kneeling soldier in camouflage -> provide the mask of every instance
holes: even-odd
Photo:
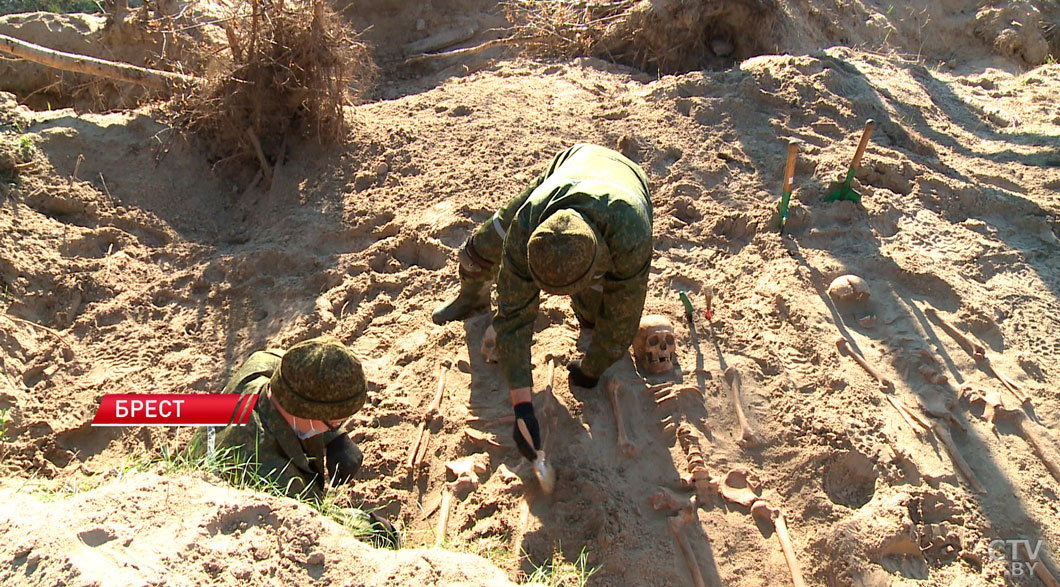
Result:
[[[501,367],[507,379],[517,420],[513,435],[522,455],[533,461],[540,446],[540,432],[531,402],[532,378],[530,351],[540,292],[571,296],[574,313],[583,326],[594,329],[591,345],[583,359],[568,363],[570,385],[594,388],[605,370],[626,353],[636,334],[645,299],[652,252],[652,209],[646,176],[636,164],[613,150],[580,143],[556,155],[546,170],[519,194],[479,227],[459,251],[460,294],[435,310],[432,317],[436,324],[463,319],[490,308],[490,286],[496,278],[499,307],[493,319]],[[518,429],[518,420],[525,422],[535,446],[529,446]]]
[[[322,492],[326,481],[333,485],[344,484],[353,479],[361,465],[364,455],[340,426],[347,419],[362,408],[367,396],[366,382],[359,359],[336,338],[320,337],[301,342],[286,350],[266,350],[253,353],[226,385],[223,393],[243,394],[254,393],[260,394],[246,427],[232,425],[216,432],[215,447],[232,447],[241,460],[253,465],[261,476],[276,482],[290,496]]]

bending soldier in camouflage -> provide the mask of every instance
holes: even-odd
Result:
[[[459,254],[460,295],[436,309],[432,317],[436,324],[463,319],[490,308],[490,286],[496,278],[499,307],[493,319],[500,363],[509,385],[516,418],[524,421],[532,435],[533,447],[524,440],[517,423],[512,435],[523,456],[533,461],[540,446],[539,428],[531,402],[532,378],[530,347],[541,292],[572,296],[572,307],[581,325],[594,329],[591,344],[583,359],[568,364],[570,385],[588,388],[595,387],[605,370],[626,353],[636,334],[645,299],[652,249],[652,209],[646,176],[638,166],[617,152],[596,145],[578,144],[556,155],[545,171],[468,237]]]
[[[367,397],[366,383],[359,360],[337,338],[321,337],[296,344],[287,351],[267,350],[253,353],[227,384],[222,393],[260,394],[246,427],[231,425],[217,432],[215,440],[216,447],[232,447],[243,461],[252,464],[260,475],[274,481],[290,496],[318,494],[324,489],[325,479],[332,485],[343,484],[353,479],[361,465],[364,455],[340,427],[347,418],[361,409]],[[202,446],[201,437],[195,441]]]

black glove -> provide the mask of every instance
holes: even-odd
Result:
[[[361,451],[348,435],[344,433],[338,436],[326,445],[326,471],[331,482],[335,485],[340,485],[348,483],[355,477],[363,461],[363,455]]]
[[[569,362],[568,366],[569,374],[568,380],[571,387],[575,386],[590,389],[596,387],[599,381],[598,377],[594,378],[587,375],[581,370],[581,360],[577,359]]]
[[[513,438],[520,453],[528,460],[533,461],[537,459],[537,451],[541,446],[540,432],[539,425],[534,412],[533,406],[531,402],[522,402],[514,406],[514,412],[516,419],[513,432]],[[529,445],[521,431],[518,424],[521,419],[524,422],[533,442],[533,446]]]

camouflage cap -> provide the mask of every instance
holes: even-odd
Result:
[[[360,410],[367,398],[367,388],[360,361],[343,343],[333,337],[320,337],[298,343],[285,352],[279,366],[271,377],[270,387],[275,398],[285,411],[296,417],[317,420],[333,420],[344,419]]]
[[[539,288],[549,293],[562,295],[576,293],[591,282],[600,251],[596,229],[579,213],[572,210],[561,210],[552,214],[531,233],[527,248],[528,262],[531,275]]]

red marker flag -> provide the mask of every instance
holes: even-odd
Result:
[[[246,426],[259,394],[107,394],[103,398],[92,423],[93,426],[226,426],[231,424]]]

